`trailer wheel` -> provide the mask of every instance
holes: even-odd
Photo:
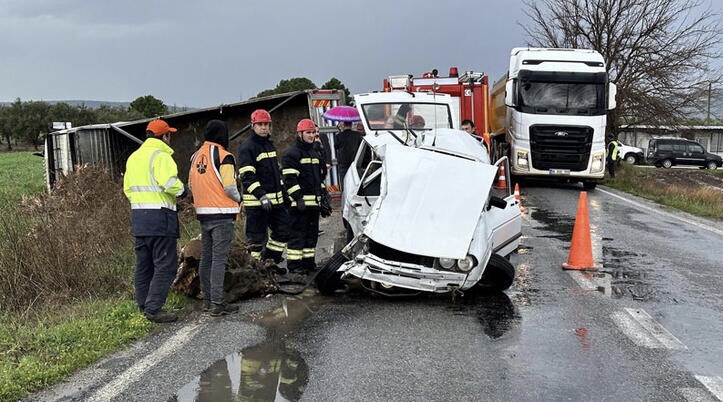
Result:
[[[343,263],[347,262],[348,260],[342,253],[338,252],[331,257],[321,269],[315,277],[315,281],[317,288],[321,294],[330,295],[334,293],[334,291],[340,288],[342,283],[341,278],[341,273],[337,272]]]
[[[514,266],[503,257],[497,254],[492,254],[485,270],[478,284],[478,286],[482,288],[503,291],[509,288],[513,283],[515,272]]]

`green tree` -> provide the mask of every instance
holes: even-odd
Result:
[[[0,137],[6,141],[8,151],[12,150],[12,144],[11,142],[12,138],[11,115],[11,108],[7,106],[0,105]]]
[[[312,81],[307,78],[294,78],[287,80],[281,80],[277,86],[273,89],[264,90],[258,93],[256,97],[260,97],[297,91],[311,89],[317,89],[316,85]]]
[[[134,110],[138,112],[143,116],[147,118],[160,116],[168,114],[168,109],[162,100],[156,98],[151,95],[147,95],[145,96],[139,97],[130,103],[130,109]]]
[[[353,99],[351,96],[350,92],[341,81],[334,77],[322,85],[321,89],[334,89],[343,90],[345,97],[345,103],[348,105],[353,105]]]
[[[600,52],[604,57],[611,81],[617,85],[617,109],[610,113],[609,124],[614,128],[622,124],[676,124],[695,108],[701,93],[705,93],[710,82],[720,81],[707,68],[710,62],[720,58],[721,31],[720,26],[720,14],[702,7],[702,0],[548,0],[536,1],[526,0],[526,14],[533,21],[520,24],[532,40],[532,45],[546,47],[591,48]]]

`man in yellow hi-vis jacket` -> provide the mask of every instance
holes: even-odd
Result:
[[[151,322],[171,322],[177,319],[177,315],[162,310],[177,270],[177,239],[179,235],[179,226],[176,205],[176,198],[185,196],[184,184],[177,178],[177,166],[172,157],[173,151],[170,146],[171,134],[178,131],[162,120],[158,119],[150,122],[146,130],[147,138],[139,148],[131,154],[126,163],[126,170],[124,176],[124,192],[131,205],[131,219],[132,233],[135,238],[136,265],[134,275],[135,294],[138,307]]]

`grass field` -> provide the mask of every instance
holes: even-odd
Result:
[[[0,197],[14,200],[18,199],[23,195],[35,194],[45,190],[44,162],[43,158],[35,155],[31,152],[2,152],[0,155]]]

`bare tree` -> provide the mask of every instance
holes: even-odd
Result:
[[[709,63],[721,57],[721,43],[720,14],[702,7],[702,0],[548,0],[540,1],[526,0],[526,15],[532,19],[532,25],[521,25],[532,40],[531,46],[552,47],[591,48],[600,52],[606,60],[610,81],[618,84],[617,109],[609,114],[609,124],[614,130],[621,124],[675,125],[688,116],[699,100],[701,92],[708,89],[709,82],[720,82],[720,71],[714,73]]]

